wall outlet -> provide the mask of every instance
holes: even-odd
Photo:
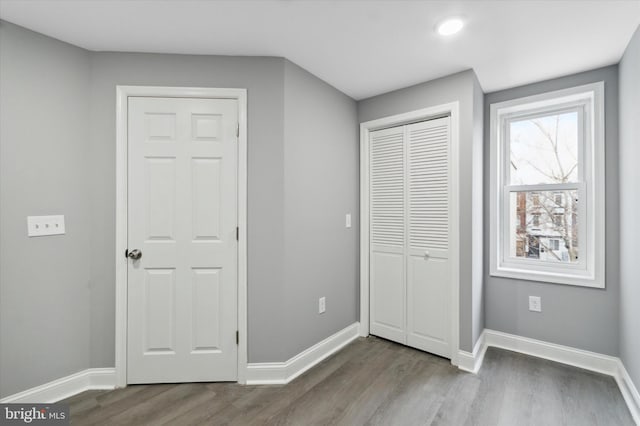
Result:
[[[345,217],[345,227],[347,228],[351,228],[352,225],[351,220],[351,214],[349,213],[347,213]]]
[[[325,312],[326,308],[326,301],[325,297],[321,297],[320,299],[319,297],[318,308],[318,313],[321,314]]]
[[[32,237],[65,234],[65,228],[64,215],[54,215],[50,216],[28,216],[27,219],[28,236]]]
[[[541,302],[541,297],[537,296],[529,296],[529,310],[533,312],[540,312],[542,311]]]

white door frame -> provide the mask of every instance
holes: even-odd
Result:
[[[449,238],[451,273],[451,361],[453,365],[458,365],[459,336],[459,220],[459,102],[454,102],[409,112],[360,123],[360,265],[360,316],[359,335],[365,337],[369,335],[370,327],[369,303],[370,299],[370,278],[369,269],[370,265],[369,252],[370,231],[369,220],[369,146],[370,132],[385,128],[393,127],[445,116],[450,116],[451,124],[451,189],[453,193],[449,216],[450,229]]]
[[[127,285],[128,261],[124,255],[128,242],[128,214],[127,199],[128,177],[127,171],[128,155],[127,125],[128,121],[128,97],[157,97],[232,99],[238,100],[239,135],[238,140],[237,221],[239,229],[238,254],[238,329],[239,333],[238,356],[238,383],[246,383],[247,349],[247,93],[246,89],[228,88],[155,87],[147,86],[116,86],[116,118],[116,250],[115,256],[116,286],[115,360],[116,387],[126,387],[127,383]]]

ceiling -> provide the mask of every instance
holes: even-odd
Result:
[[[84,48],[97,51],[151,52],[197,54],[276,56],[286,57],[355,99],[364,98],[471,68],[475,70],[485,93],[590,69],[618,62],[633,33],[640,23],[640,0],[569,1],[557,0],[514,1],[326,0],[206,0],[0,0],[0,18]],[[434,29],[438,23],[450,16],[461,16],[467,24],[460,33],[446,38],[438,35]]]

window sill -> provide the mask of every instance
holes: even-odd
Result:
[[[543,271],[530,270],[519,268],[498,267],[500,268],[493,268],[490,272],[490,276],[523,280],[556,284],[577,286],[584,287],[605,289],[605,285],[604,280],[584,275],[562,273],[560,272],[556,273]]]

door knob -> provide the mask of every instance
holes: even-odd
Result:
[[[139,249],[135,249],[130,251],[129,251],[127,255],[130,259],[135,260],[141,259],[142,253]]]

